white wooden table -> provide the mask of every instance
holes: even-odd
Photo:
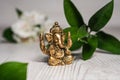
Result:
[[[86,61],[84,61],[79,58],[76,59],[73,63],[74,64],[63,66],[55,66],[57,67],[48,66],[47,62],[46,61],[47,56],[43,55],[39,48],[38,44],[32,44],[28,45],[20,44],[1,44],[0,47],[0,63],[6,62],[9,61],[14,61],[27,62],[29,63],[28,67],[27,76],[27,80],[120,80],[120,61],[120,56],[116,55],[108,54],[99,52],[95,52],[94,56],[90,60]]]
[[[73,63],[74,64],[63,66],[59,66],[53,67],[48,65],[46,61],[47,61],[47,56],[43,54],[42,53],[39,48],[39,43],[31,44],[16,44],[4,43],[0,43],[0,63],[6,62],[9,61],[15,61],[26,62],[30,63],[28,65],[27,76],[27,80],[120,80],[120,55],[114,55],[106,53],[96,51],[93,56],[90,60],[84,61],[78,57],[77,57]],[[117,28],[109,28],[106,30],[110,33],[111,33],[120,39],[120,37],[119,33],[120,28],[115,27]]]

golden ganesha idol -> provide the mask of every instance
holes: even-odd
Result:
[[[68,49],[72,46],[72,42],[70,32],[68,32],[67,42],[65,45],[64,41],[65,43],[65,35],[63,31],[58,24],[58,22],[55,22],[55,23],[51,29],[50,28],[50,33],[41,33],[39,39],[40,37],[40,47],[43,53],[48,55],[49,56],[48,63],[49,65],[53,66],[62,65],[71,64],[73,61],[73,56],[71,55],[71,51]],[[44,40],[44,35],[48,43],[48,44],[46,47]]]

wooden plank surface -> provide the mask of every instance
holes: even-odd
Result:
[[[46,61],[47,61],[47,56],[43,55],[41,51],[39,49],[39,45],[38,43],[36,44],[1,44],[0,47],[0,63],[6,62],[9,61],[14,61],[27,62],[29,63],[28,67],[27,76],[27,80],[120,80],[120,60],[120,56],[116,55],[108,54],[107,53],[95,52],[94,56],[90,60],[84,61],[81,59],[76,58],[73,64],[64,66],[57,66],[53,67],[48,65]]]

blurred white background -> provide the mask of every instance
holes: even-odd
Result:
[[[62,25],[66,26],[68,25],[66,20],[65,19],[64,13],[63,10],[63,0],[0,0],[0,28],[3,27],[1,28],[5,27],[4,28],[9,26],[14,23],[17,19],[17,16],[15,12],[15,8],[18,8],[24,11],[29,11],[36,10],[41,12],[47,15],[52,19],[56,20],[57,21]],[[111,0],[72,0],[77,7],[78,9],[81,13],[82,14],[85,21],[87,23],[89,19],[96,11],[102,7]],[[109,23],[109,24],[106,25],[119,26],[120,24],[120,0],[113,0],[115,1],[115,5],[114,12],[112,18]]]

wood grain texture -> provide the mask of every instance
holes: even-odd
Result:
[[[95,52],[94,56],[89,60],[85,61],[84,61],[80,59],[75,59],[74,63],[70,65],[62,66],[49,66],[47,63],[47,56],[43,55],[40,51],[39,49],[39,45],[37,44],[31,44],[27,45],[23,44],[1,44],[0,47],[0,63],[6,62],[9,61],[14,61],[27,62],[29,63],[28,67],[27,76],[27,80],[119,80],[120,78],[119,73],[120,75],[120,56],[118,55],[114,55],[106,53],[101,52],[99,51]]]

